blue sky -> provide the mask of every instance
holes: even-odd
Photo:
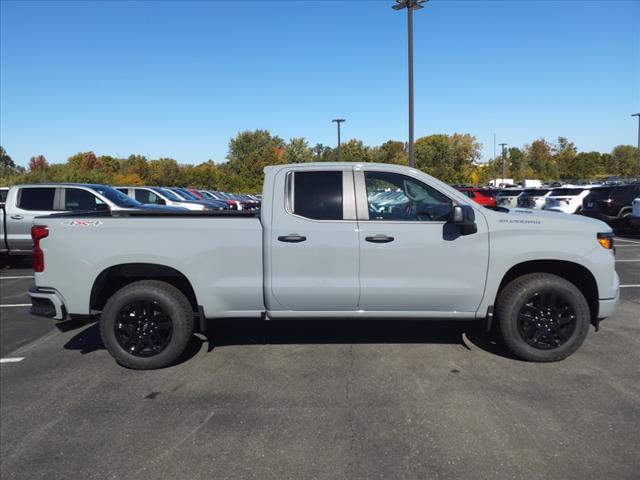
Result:
[[[407,137],[406,15],[391,9],[392,1],[229,1],[221,2],[75,2],[1,2],[0,83],[0,142],[17,163],[25,165],[31,155],[44,154],[50,162],[60,162],[80,150],[127,157],[132,152],[153,158],[168,156],[183,162],[224,161],[229,139],[241,130],[263,128],[284,138],[304,136],[311,143],[335,144],[334,117],[344,116],[343,139],[358,138],[370,145]],[[608,151],[618,143],[635,144],[637,123],[629,115],[640,110],[640,1],[460,1],[434,0],[415,14],[416,137],[436,133],[469,132],[483,142],[485,159],[493,155],[493,137],[518,147],[536,138],[566,136],[581,150]]]

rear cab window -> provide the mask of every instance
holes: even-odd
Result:
[[[290,191],[288,197],[290,203],[287,210],[296,215],[315,220],[343,220],[343,173],[340,169],[335,171],[299,171],[291,172],[288,183]]]
[[[23,210],[34,211],[55,211],[55,199],[56,187],[24,187],[20,188],[18,196],[17,207]]]

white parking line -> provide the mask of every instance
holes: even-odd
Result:
[[[623,288],[636,288],[640,287],[640,284],[632,284],[630,285],[621,285],[618,287]]]
[[[635,240],[631,240],[624,238],[616,238],[615,241],[624,242],[626,242],[634,244],[639,244],[640,246],[640,241]]]
[[[33,276],[0,276],[0,280],[5,279],[31,279],[35,277]]]
[[[616,245],[615,248],[636,248],[640,247],[640,244],[634,244],[630,245]]]
[[[10,357],[6,358],[1,358],[0,360],[0,364],[3,363],[14,363],[22,361],[26,357]]]
[[[640,262],[640,259],[626,259],[624,260],[614,260],[617,262]]]
[[[11,307],[20,307],[31,306],[30,302],[29,304],[8,304],[0,305],[0,308]]]

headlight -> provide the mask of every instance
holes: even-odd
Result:
[[[610,250],[614,250],[614,234],[610,232],[606,233],[598,233],[597,236],[598,243],[604,248]]]

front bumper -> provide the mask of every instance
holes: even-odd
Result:
[[[614,285],[615,297],[606,299],[599,299],[598,306],[598,313],[597,318],[602,319],[606,318],[612,315],[614,311],[619,300],[620,295],[619,282],[619,277],[616,271],[614,279]]]
[[[32,306],[29,312],[33,315],[51,318],[58,320],[63,320],[67,318],[67,312],[62,298],[60,295],[55,289],[42,287],[32,287],[28,293],[31,299]]]

